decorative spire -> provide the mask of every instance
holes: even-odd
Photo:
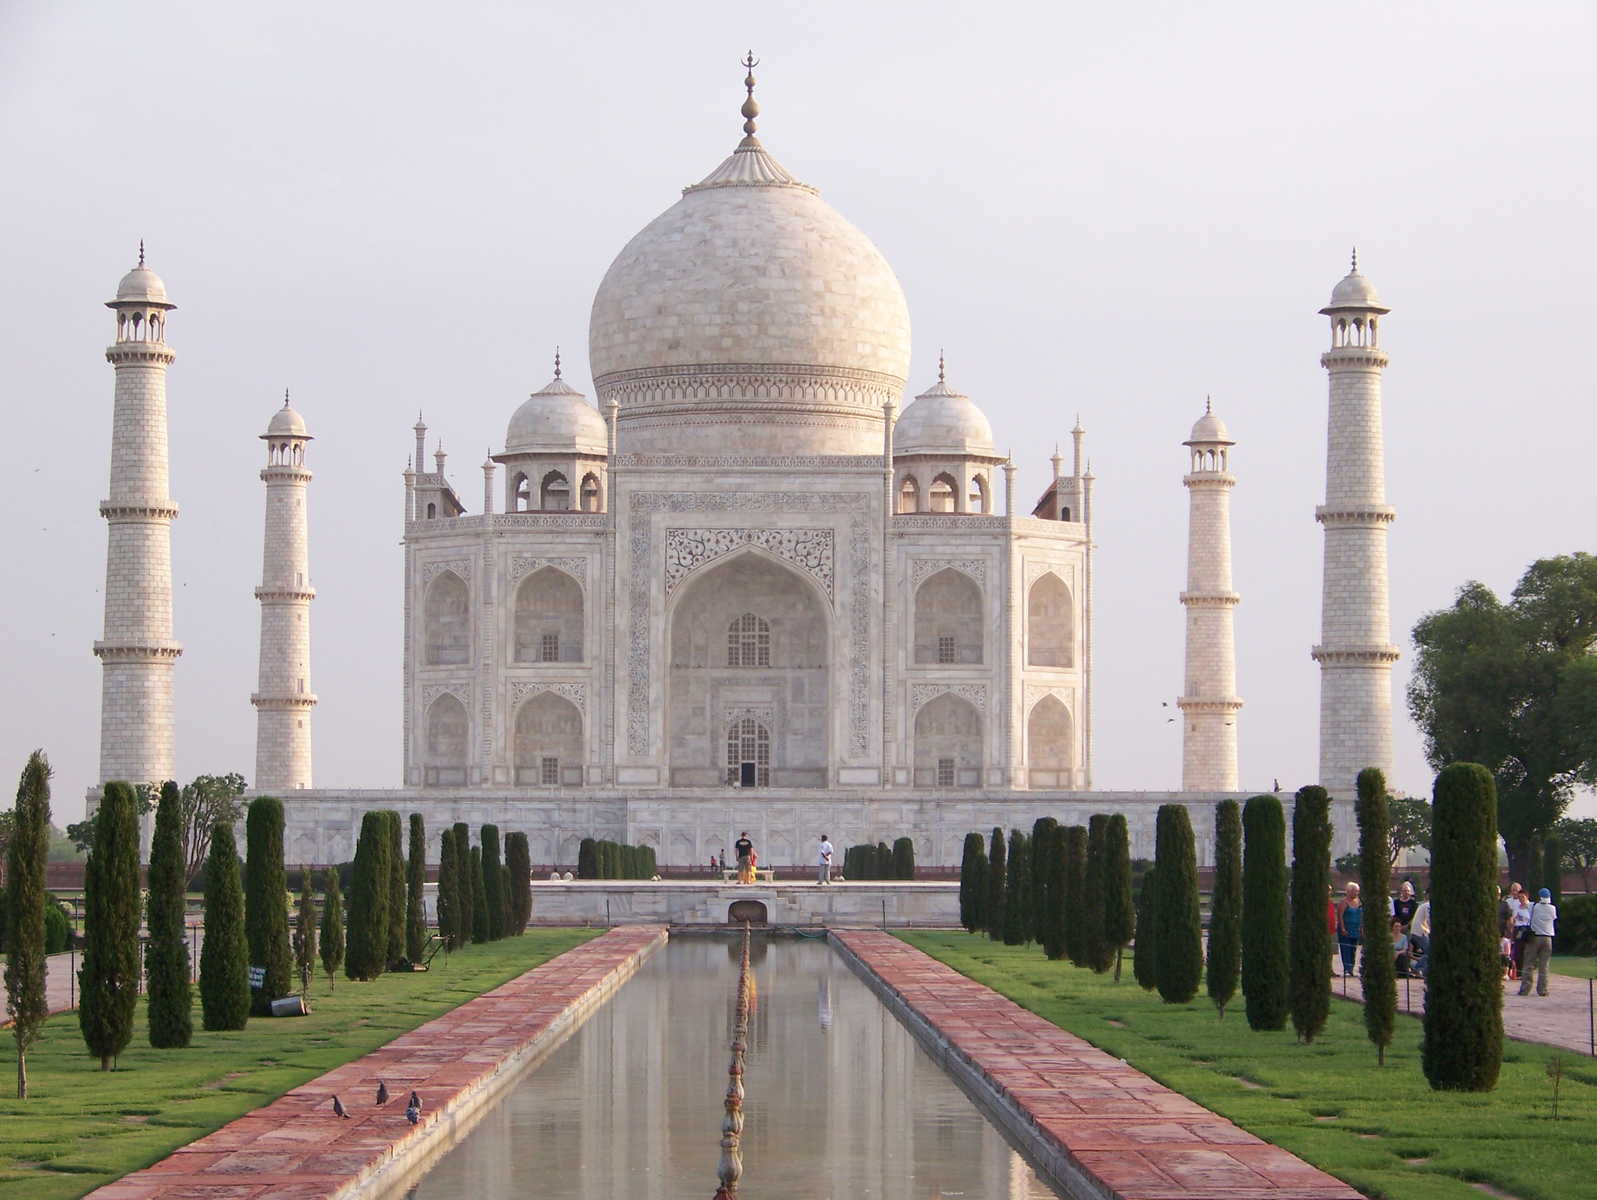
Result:
[[[744,83],[747,92],[747,96],[740,110],[744,119],[743,130],[746,136],[752,138],[756,130],[755,118],[759,113],[759,106],[752,96],[756,81],[752,73],[753,68],[759,64],[759,60],[754,59],[750,49],[741,64],[746,68],[747,73]]]
[[[945,366],[944,351],[940,347],[939,354],[939,383],[945,383]]]
[[[1350,273],[1358,274],[1357,250],[1355,245],[1351,253],[1351,269]]]
[[[556,379],[561,378],[562,371],[561,368],[561,358],[559,345],[555,347],[554,364],[554,375]]]
[[[290,407],[289,388],[285,386],[283,406],[285,410]]]
[[[1209,415],[1212,414],[1212,403],[1210,395],[1206,393],[1205,404],[1205,415]]]
[[[142,269],[145,265],[145,251],[144,240],[141,238],[139,242],[139,253],[138,266]]]

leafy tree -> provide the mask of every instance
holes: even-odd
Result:
[[[487,940],[500,940],[504,937],[507,907],[502,875],[500,837],[498,826],[491,824],[486,824],[481,827],[480,837]]]
[[[1239,983],[1242,946],[1242,834],[1241,808],[1236,800],[1228,799],[1215,804],[1214,878],[1206,973],[1207,991],[1222,1020],[1227,1005],[1235,995]]]
[[[1030,839],[1031,861],[1031,892],[1029,907],[1033,922],[1030,938],[1039,943],[1044,943],[1046,925],[1053,898],[1049,893],[1049,870],[1047,866],[1052,849],[1051,840],[1058,825],[1056,818],[1042,817],[1034,822]]]
[[[1010,831],[1007,864],[1008,874],[1004,934],[1003,940],[1006,945],[1022,945],[1028,941],[1031,922],[1027,904],[1030,892],[1030,868],[1027,836],[1018,829]]]
[[[1157,986],[1162,999],[1168,1003],[1187,1004],[1197,993],[1204,964],[1194,836],[1186,806],[1170,803],[1159,807],[1156,822],[1156,868],[1159,885],[1156,915],[1159,926],[1156,963]]]
[[[524,933],[532,913],[531,870],[530,851],[527,834],[523,832],[515,832],[508,835],[506,842],[507,872],[511,903],[511,916],[510,931],[518,936]]]
[[[1562,848],[1561,870],[1575,871],[1581,874],[1583,890],[1588,893],[1592,891],[1591,872],[1597,865],[1597,818],[1564,818],[1554,825],[1554,834]]]
[[[1107,889],[1109,869],[1106,857],[1108,816],[1104,814],[1093,814],[1088,821],[1086,844],[1085,890],[1082,912],[1085,963],[1096,973],[1106,973],[1114,964],[1116,948],[1107,937]]]
[[[205,932],[200,955],[200,987],[203,1029],[210,1031],[245,1029],[251,1005],[248,944],[244,924],[244,898],[241,881],[241,868],[231,822],[218,822],[212,833],[205,871]]]
[[[1132,878],[1127,821],[1123,814],[1111,814],[1105,836],[1106,881],[1105,886],[1105,936],[1115,952],[1114,981],[1119,982],[1124,948],[1132,941],[1136,931],[1136,916],[1132,893]]]
[[[292,946],[302,996],[308,997],[317,957],[317,920],[312,870],[302,866],[301,870],[302,888],[298,903]]]
[[[181,837],[181,792],[175,782],[168,781],[162,788],[155,818],[148,876],[147,919],[149,938],[145,964],[148,980],[147,1020],[150,1045],[156,1048],[181,1048],[190,1045],[192,1034],[190,971],[186,930],[186,884]]]
[[[388,843],[388,917],[387,934],[384,949],[386,965],[391,967],[405,957],[408,898],[407,866],[403,846],[404,827],[401,815],[397,810],[384,810]]]
[[[471,850],[469,829],[465,822],[457,822],[454,826],[453,846],[456,857],[456,876],[458,883],[456,893],[459,899],[457,923],[459,937],[456,945],[462,947],[473,938],[476,926],[475,909],[476,890],[473,885],[474,874],[471,867]]]
[[[1253,797],[1244,806],[1243,911],[1248,914],[1249,931],[1242,944],[1242,985],[1248,1023],[1253,1030],[1278,1030],[1284,1027],[1288,1012],[1288,916],[1284,813],[1278,797],[1266,794]]]
[[[345,973],[352,980],[376,979],[385,970],[388,926],[389,880],[387,820],[383,812],[375,810],[364,812],[356,849],[349,905]]]
[[[1309,1044],[1321,1030],[1329,1015],[1331,937],[1327,923],[1331,830],[1329,815],[1329,796],[1325,789],[1311,784],[1296,793],[1293,816],[1293,861],[1291,887],[1290,998],[1291,1018],[1299,1040]]]
[[[407,866],[407,879],[405,956],[413,963],[420,962],[424,955],[427,937],[424,901],[426,868],[425,863],[425,828],[423,816],[418,812],[409,815],[409,856]]]
[[[324,875],[324,899],[320,933],[320,959],[328,978],[330,991],[334,990],[336,973],[343,964],[345,953],[345,933],[343,917],[343,901],[337,868],[329,868]]]
[[[27,1052],[41,1036],[48,1013],[46,986],[46,871],[51,813],[49,783],[52,771],[43,749],[37,749],[29,757],[20,777],[15,808],[8,827],[3,919],[0,923],[6,954],[5,980],[7,1007],[17,1048],[17,1100],[28,1099]]]
[[[1422,1065],[1431,1087],[1437,1090],[1488,1091],[1496,1085],[1502,1057],[1502,1004],[1494,882],[1497,874],[1495,814],[1501,809],[1490,771],[1475,763],[1454,763],[1439,773],[1434,786],[1436,829],[1431,860],[1432,931],[1423,1020]]]
[[[1085,878],[1087,843],[1087,831],[1085,826],[1073,825],[1061,829],[1064,850],[1063,861],[1063,906],[1065,918],[1065,952],[1071,963],[1079,967],[1087,965],[1084,912],[1086,883]]]
[[[1408,695],[1410,711],[1424,737],[1427,759],[1438,770],[1457,761],[1482,763],[1494,776],[1498,801],[1496,823],[1507,846],[1512,876],[1527,880],[1540,873],[1542,840],[1565,810],[1575,786],[1597,781],[1597,556],[1579,553],[1536,561],[1525,572],[1505,606],[1487,586],[1475,581],[1462,586],[1452,607],[1426,614],[1412,631],[1417,653]]]
[[[234,772],[218,776],[200,775],[182,788],[180,807],[185,886],[194,879],[208,854],[211,833],[218,821],[225,821],[232,824],[244,817],[245,807],[242,799],[245,789],[245,780],[241,774]]]
[[[101,1070],[110,1070],[131,1038],[140,980],[139,931],[141,920],[137,796],[127,783],[107,783],[95,818],[94,841],[84,878],[85,939],[80,980],[79,1024],[90,1053],[100,1058]]]
[[[1007,859],[1005,839],[1002,828],[994,827],[990,841],[987,872],[988,894],[985,913],[987,929],[991,940],[1002,941],[1005,935],[1007,899]]]
[[[1158,932],[1160,928],[1157,911],[1159,899],[1158,869],[1155,865],[1144,873],[1138,894],[1133,965],[1134,978],[1144,990],[1153,991],[1157,986]]]
[[[67,824],[66,835],[79,853],[88,854],[93,848],[97,819],[97,813],[80,822]],[[159,789],[157,785],[145,782],[127,785],[134,789],[136,820],[154,812]]]
[[[473,943],[485,943],[490,940],[490,931],[481,846],[470,847],[468,863],[468,881],[470,886],[472,919],[471,935]]]
[[[1552,900],[1555,905],[1562,902],[1561,890],[1563,853],[1561,843],[1555,835],[1545,839],[1541,886],[1547,888],[1552,894]]]
[[[984,896],[986,855],[985,841],[980,833],[972,831],[966,835],[963,848],[960,876],[960,923],[968,932],[975,933],[982,928],[980,899]]]
[[[263,984],[255,993],[254,1005],[257,1015],[269,1015],[271,1000],[288,995],[293,989],[293,963],[287,919],[287,888],[283,843],[285,810],[277,797],[259,796],[249,804],[246,819],[247,853],[245,865],[245,898],[246,932],[251,965],[265,968]]]
[[[1378,1065],[1384,1065],[1384,1054],[1394,1035],[1396,1006],[1395,954],[1389,925],[1379,905],[1373,910],[1366,907],[1362,925],[1364,1016],[1367,1033],[1378,1052]],[[1389,808],[1384,775],[1378,768],[1366,768],[1357,777],[1356,814],[1360,838],[1360,873],[1362,894],[1376,901],[1390,894],[1391,855],[1387,820]]]
[[[1389,866],[1394,867],[1404,852],[1415,849],[1430,850],[1432,835],[1432,816],[1430,803],[1422,797],[1405,797],[1387,796],[1385,800],[1388,818]]]

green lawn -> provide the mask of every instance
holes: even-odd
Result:
[[[467,948],[445,960],[440,954],[431,972],[385,975],[371,983],[353,983],[341,977],[329,995],[325,973],[312,985],[312,1015],[294,1019],[253,1018],[243,1032],[204,1033],[196,997],[193,1044],[186,1050],[155,1051],[148,1047],[142,1002],[135,1036],[114,1072],[102,1073],[84,1049],[75,1012],[52,1018],[28,1059],[30,1100],[15,1100],[15,1043],[8,1030],[0,1033],[0,1192],[34,1200],[68,1200],[156,1161],[172,1151],[321,1074],[363,1054],[593,936],[598,930],[537,930],[516,938]]]
[[[956,933],[901,933],[903,939],[1266,1139],[1384,1200],[1480,1200],[1479,1180],[1518,1200],[1564,1200],[1591,1193],[1597,1173],[1597,1063],[1579,1054],[1505,1042],[1505,1061],[1497,1090],[1483,1094],[1431,1092],[1419,1067],[1420,1019],[1400,1016],[1385,1067],[1378,1070],[1359,1004],[1334,1002],[1326,1031],[1310,1046],[1297,1045],[1292,1032],[1250,1032],[1238,997],[1222,1022],[1204,993],[1188,1007],[1167,1005],[1135,985],[1127,962],[1121,982],[1044,958],[1037,947],[1005,947],[986,938]],[[1556,1053],[1565,1064],[1557,1122],[1553,1122],[1547,1064]]]
[[[1577,978],[1588,979],[1597,978],[1597,959],[1590,956],[1562,955],[1554,955],[1551,959],[1551,970],[1556,973]]]

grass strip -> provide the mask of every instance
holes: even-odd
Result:
[[[0,1191],[35,1200],[70,1200],[165,1157],[169,1153],[330,1070],[368,1052],[598,934],[599,930],[532,930],[522,936],[465,948],[425,972],[388,974],[366,984],[340,979],[331,993],[324,973],[312,985],[310,1016],[288,1019],[253,1018],[242,1032],[203,1032],[196,994],[193,1044],[182,1050],[152,1050],[147,1043],[144,1007],[141,1001],[136,1035],[113,1072],[102,1072],[84,1048],[75,1012],[51,1018],[28,1060],[30,1100],[15,1100],[15,1042],[6,1031],[0,1038]]]
[[[1171,1006],[1135,985],[1128,967],[1120,984],[1065,962],[1048,962],[1037,947],[1010,947],[961,932],[904,932],[901,939],[1137,1068],[1164,1084],[1380,1200],[1481,1200],[1483,1183],[1516,1200],[1562,1200],[1591,1194],[1597,1161],[1597,1062],[1573,1052],[1509,1041],[1498,1087],[1488,1094],[1431,1092],[1420,1068],[1420,1020],[1400,1014],[1385,1068],[1378,1068],[1358,1004],[1334,1004],[1325,1031],[1309,1046],[1299,1045],[1291,1032],[1251,1032],[1238,999],[1222,1022],[1207,1001]],[[1555,1122],[1548,1065],[1557,1056],[1564,1067]]]
[[[1571,977],[1585,979],[1597,978],[1597,959],[1589,956],[1565,955],[1553,955],[1550,961],[1551,972]]]

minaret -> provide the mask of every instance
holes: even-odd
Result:
[[[1330,318],[1333,346],[1320,357],[1329,374],[1329,407],[1325,504],[1316,509],[1316,519],[1325,528],[1321,640],[1311,653],[1321,667],[1320,746],[1319,783],[1338,797],[1351,797],[1359,770],[1374,766],[1390,773],[1392,760],[1391,670],[1400,653],[1390,642],[1387,532],[1396,512],[1385,503],[1381,373],[1389,361],[1378,340],[1378,320],[1388,313],[1369,281],[1358,272],[1355,252],[1351,272],[1336,285],[1329,304],[1319,311]]]
[[[104,635],[93,647],[103,666],[99,782],[160,783],[174,777],[173,667],[182,647],[173,640],[170,527],[179,510],[168,494],[168,432],[166,406],[166,370],[176,356],[164,340],[166,314],[173,309],[161,279],[145,265],[142,241],[137,266],[121,279],[115,299],[106,304],[116,312],[116,340],[105,352],[116,373],[108,498],[99,504],[108,526]]]
[[[1237,714],[1243,703],[1235,694],[1234,610],[1240,598],[1232,589],[1229,499],[1236,480],[1229,472],[1229,448],[1235,444],[1223,423],[1206,400],[1206,409],[1184,444],[1189,450],[1189,471],[1182,480],[1189,493],[1189,534],[1187,584],[1179,599],[1187,611],[1184,688],[1176,703],[1181,711],[1183,738],[1182,790],[1186,791],[1221,792],[1237,790]]]
[[[251,700],[257,711],[257,747],[254,789],[262,793],[310,788],[312,784],[312,711],[318,699],[310,689],[310,604],[316,592],[309,582],[306,493],[312,474],[304,465],[306,444],[312,439],[301,416],[291,407],[286,389],[282,406],[273,416],[262,439],[267,443],[266,465],[259,474],[266,486],[262,583],[254,592],[261,605],[258,688]]]

